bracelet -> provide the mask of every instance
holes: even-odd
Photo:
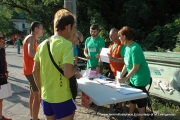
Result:
[[[111,60],[114,61],[116,59],[112,57]]]

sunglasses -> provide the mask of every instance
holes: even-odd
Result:
[[[0,37],[0,41],[1,39],[4,40],[4,37]]]

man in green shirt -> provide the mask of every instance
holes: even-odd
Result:
[[[87,67],[93,69],[91,70],[96,70],[97,73],[101,72],[100,71],[101,65],[101,61],[99,57],[99,55],[101,51],[102,48],[106,46],[105,45],[104,39],[103,39],[98,35],[99,31],[98,25],[96,24],[92,24],[90,27],[90,34],[91,36],[86,39],[85,44],[84,54],[88,60],[87,63]]]

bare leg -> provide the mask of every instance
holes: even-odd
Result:
[[[36,92],[33,92],[34,97],[32,106],[32,110],[33,120],[38,120],[38,116],[40,105],[40,100],[39,91],[34,91]]]
[[[122,102],[121,102],[119,103],[118,104],[118,108],[122,108]]]
[[[144,114],[145,112],[145,107],[141,107],[143,108],[138,108],[139,114]],[[144,116],[140,116],[140,120],[144,120]]]
[[[29,102],[30,114],[31,118],[32,116],[32,110],[33,98],[34,100],[32,90],[30,87],[30,93]]]
[[[51,116],[46,116],[47,120],[56,120],[54,116],[55,115]]]
[[[74,114],[72,114],[68,116],[60,119],[58,120],[73,120]]]
[[[0,99],[0,116],[2,116],[2,110],[3,104],[2,106],[3,99]]]
[[[134,104],[130,103],[129,114],[133,115],[134,113],[135,107],[136,109],[136,104]],[[133,117],[131,116],[127,117],[129,118]]]

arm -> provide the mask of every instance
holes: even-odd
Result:
[[[84,48],[84,54],[87,59],[90,59],[90,56],[88,54],[88,49],[86,48]]]
[[[132,69],[131,70],[126,76],[127,77],[125,77],[121,79],[118,80],[121,82],[125,82],[126,81],[138,71],[139,69],[140,64],[134,64]],[[124,68],[123,67],[123,69],[124,69]]]
[[[41,90],[41,84],[40,71],[40,62],[35,61],[34,64],[33,70],[32,73],[33,71],[34,80],[39,90]]]
[[[119,58],[115,58],[110,55],[112,54],[108,54],[109,59],[115,62],[120,63],[124,63],[124,57]]]
[[[33,37],[29,37],[26,44],[28,45],[28,55],[33,58],[34,58],[36,51],[34,50],[34,46],[35,38]]]
[[[71,78],[74,74],[75,76],[75,74],[78,70],[78,66],[77,65],[73,66],[72,64],[63,64],[64,74],[64,76],[67,78]]]
[[[75,65],[77,65],[78,61],[78,56],[74,56],[75,60]]]
[[[5,60],[6,68],[5,66],[6,71],[5,73],[7,80],[8,78],[8,72],[9,74],[7,67],[7,62]]]

